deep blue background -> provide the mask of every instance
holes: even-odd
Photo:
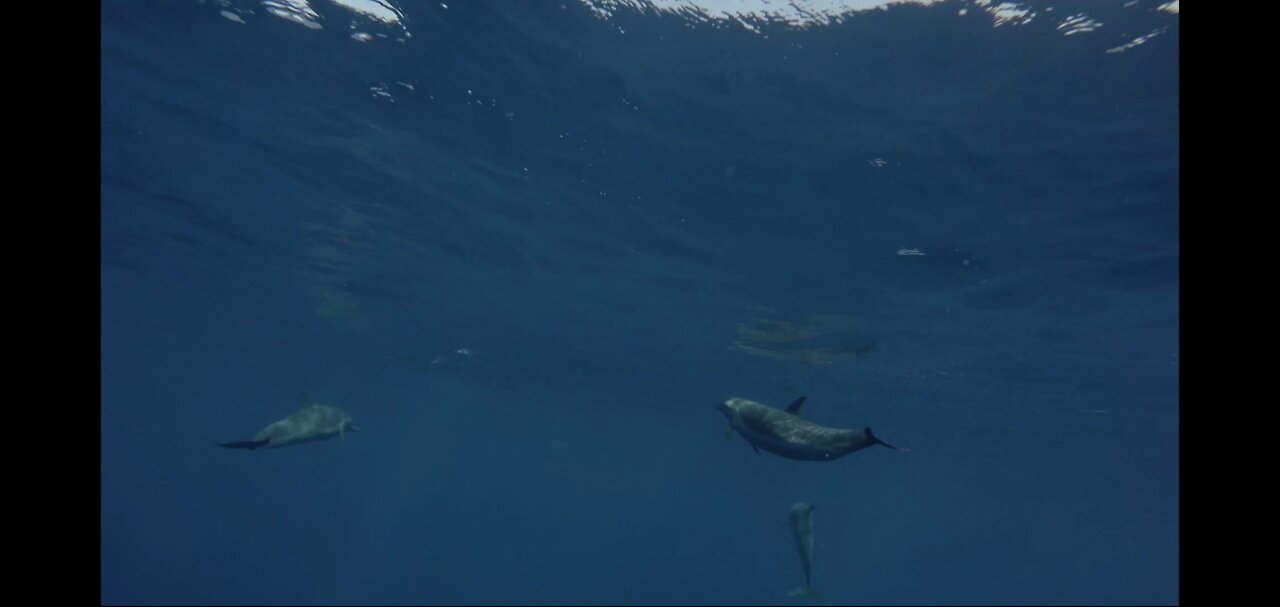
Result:
[[[1119,2],[1071,3],[1105,25],[1098,31],[1065,37],[1055,27],[1067,8],[1020,26],[992,27],[990,16],[967,3],[898,7],[807,31],[690,25],[679,17],[632,14],[601,21],[575,2],[457,2],[402,5],[411,39],[396,43],[397,28],[353,20],[385,39],[352,40],[348,10],[317,0],[323,30],[305,29],[243,1],[244,25],[221,17],[218,2],[104,2],[102,30],[102,597],[107,603],[795,603],[784,595],[802,579],[784,522],[791,501],[814,502],[818,541],[813,585],[832,603],[1167,603],[1178,599],[1178,17]],[[805,393],[809,418],[834,426],[870,427],[910,452],[870,449],[829,464],[756,456],[739,436],[727,441],[714,402],[738,395],[781,406]],[[827,366],[757,357],[732,347],[740,324],[762,314],[798,320],[814,314],[843,316],[873,352]],[[299,408],[301,391],[350,411],[362,431],[343,440],[255,453],[218,449]],[[1169,30],[1127,53],[1103,52],[1161,26]]]

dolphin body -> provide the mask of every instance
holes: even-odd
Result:
[[[814,539],[814,528],[812,516],[813,506],[803,502],[796,502],[790,507],[789,518],[790,528],[798,550],[805,578],[803,586],[798,587],[789,592],[787,596],[819,596],[811,589],[811,573],[813,557]]]
[[[755,401],[734,397],[716,406],[727,418],[730,425],[728,435],[736,431],[744,437],[757,453],[762,449],[788,459],[826,461],[836,459],[873,445],[880,445],[897,450],[897,448],[877,438],[869,427],[861,430],[833,428],[818,425],[799,416],[799,409],[807,397],[799,397],[783,411]]]
[[[337,436],[345,437],[345,431],[358,431],[351,418],[340,408],[327,405],[312,404],[296,412],[285,418],[268,425],[259,432],[253,440],[224,443],[218,445],[227,448],[255,449],[260,447],[277,448],[328,439]]]

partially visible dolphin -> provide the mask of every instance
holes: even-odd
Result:
[[[326,405],[312,404],[281,420],[271,423],[261,430],[253,440],[223,443],[218,446],[229,448],[255,449],[260,447],[275,448],[322,440],[338,436],[345,438],[345,431],[358,431],[351,417],[338,407]]]
[[[798,587],[789,592],[788,596],[819,596],[811,588],[811,572],[813,559],[814,537],[814,528],[812,516],[813,506],[803,502],[796,502],[790,508],[789,518],[790,528],[798,549],[805,578],[803,586]]]
[[[729,435],[736,431],[744,437],[758,453],[761,448],[785,458],[796,460],[833,460],[873,445],[880,445],[897,450],[897,448],[877,438],[869,427],[862,430],[832,428],[818,425],[799,416],[799,410],[806,397],[799,397],[783,411],[754,401],[735,397],[716,405],[716,409],[722,412],[730,422]]]

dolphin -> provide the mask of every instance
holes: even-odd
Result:
[[[783,411],[758,402],[735,397],[716,405],[716,409],[723,413],[729,421],[728,437],[735,431],[743,436],[757,453],[762,449],[788,459],[825,461],[836,459],[873,445],[880,445],[897,450],[897,448],[877,438],[869,427],[861,430],[833,428],[818,425],[800,417],[799,410],[806,398],[802,396],[794,401]]]
[[[312,404],[284,418],[268,425],[259,432],[253,440],[222,443],[218,446],[229,448],[254,449],[261,447],[276,448],[327,439],[339,435],[345,440],[345,431],[358,431],[351,417],[338,407],[316,404]]]
[[[804,584],[789,592],[787,596],[819,596],[811,589],[811,572],[813,556],[814,538],[814,529],[812,516],[813,506],[803,502],[796,502],[790,508],[789,516],[790,528],[798,550],[805,578]]]

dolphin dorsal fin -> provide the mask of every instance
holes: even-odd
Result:
[[[807,397],[803,396],[798,398],[789,405],[787,406],[786,410],[787,412],[795,415],[799,415],[799,411],[801,406]]]
[[[305,406],[307,405],[311,405],[312,403],[311,399],[307,391],[303,390],[305,391],[300,391],[299,395],[301,403]]]

